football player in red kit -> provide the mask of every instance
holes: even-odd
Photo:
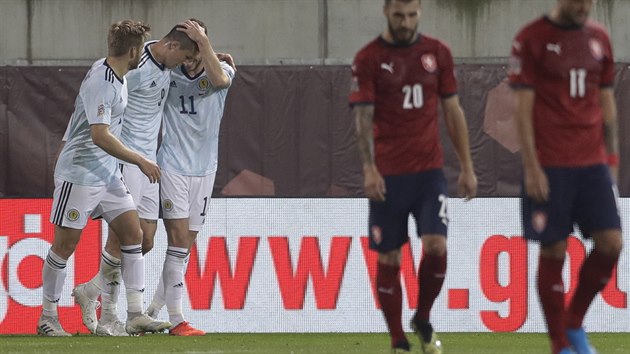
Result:
[[[582,327],[584,317],[595,295],[605,287],[618,260],[622,247],[622,238],[615,183],[618,169],[618,145],[615,101],[613,93],[614,75],[613,55],[608,35],[602,26],[587,19],[594,0],[559,0],[551,13],[528,24],[518,33],[513,43],[510,73],[510,80],[518,98],[517,122],[521,141],[524,176],[522,212],[525,237],[540,243],[540,253],[537,282],[539,298],[545,316],[553,353],[571,353],[588,354],[595,353]],[[584,238],[592,238],[595,246],[582,265],[577,288],[566,310],[562,272],[567,246],[567,238],[573,230],[574,224],[578,225]]]
[[[420,14],[420,0],[386,0],[383,10],[388,25],[383,33],[358,52],[353,63],[352,91],[349,99],[356,119],[359,149],[362,160],[365,180],[365,193],[369,200],[370,247],[378,252],[377,288],[378,296],[391,338],[391,347],[397,351],[409,351],[409,344],[402,327],[402,296],[400,280],[400,248],[409,240],[407,227],[409,214],[414,215],[423,250],[418,276],[420,284],[417,310],[411,322],[411,327],[420,339],[424,353],[442,353],[441,345],[430,323],[430,310],[442,287],[446,271],[447,202],[448,198],[446,181],[442,171],[443,159],[438,126],[438,103],[442,104],[447,129],[460,162],[461,173],[458,183],[460,193],[468,199],[476,195],[477,183],[470,154],[466,121],[458,99],[453,61],[449,48],[438,40],[416,32]]]

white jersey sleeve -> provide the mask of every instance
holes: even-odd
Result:
[[[168,93],[170,78],[170,70],[156,60],[151,51],[151,45],[158,41],[145,42],[144,50],[138,68],[130,71],[126,76],[129,83],[129,101],[124,114],[124,121],[121,134],[121,141],[130,148],[147,158],[156,161],[157,140],[161,123],[164,101]],[[119,162],[126,164],[123,160]]]
[[[91,135],[91,124],[107,124],[111,133],[115,136],[119,136],[124,111],[127,100],[127,89],[125,79],[117,77],[115,73],[105,60],[101,59],[95,63],[87,74],[81,85],[75,104],[75,108],[64,136],[66,142],[61,152],[55,168],[55,176],[65,181],[87,186],[101,186],[110,182],[116,173],[116,159],[94,144]]]
[[[169,95],[167,97],[164,115],[162,144],[158,153],[158,163],[162,169],[188,176],[204,176],[216,172],[218,163],[218,140],[221,120],[223,115],[228,88],[218,89],[212,87],[204,70],[195,77],[189,76],[184,67],[180,66],[172,72]],[[226,63],[221,62],[221,67],[232,82],[236,71]]]

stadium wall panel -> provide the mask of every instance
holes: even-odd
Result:
[[[356,143],[354,122],[347,101],[350,83],[350,67],[341,66],[240,66],[229,92],[219,138],[219,163],[213,196],[332,197],[362,197],[363,178]],[[87,67],[0,67],[2,86],[0,95],[0,196],[25,197],[52,197],[54,160],[73,108],[76,95]],[[479,180],[479,195],[487,197],[519,196],[521,182],[521,162],[514,118],[515,98],[507,84],[505,66],[498,64],[461,64],[456,67],[461,102],[467,117],[472,154]],[[630,196],[630,139],[622,138],[630,128],[630,74],[627,64],[618,64],[616,95],[619,113],[621,154],[619,188],[622,196]],[[444,149],[445,170],[451,196],[455,196],[459,165],[441,120],[441,133]]]
[[[382,0],[125,0],[1,0],[0,6],[0,65],[73,65],[80,61],[90,62],[106,54],[106,38],[108,27],[115,21],[127,18],[144,20],[151,25],[153,38],[161,38],[177,23],[191,17],[198,17],[206,23],[215,49],[232,53],[241,64],[318,63],[348,63],[360,47],[379,34],[386,24],[382,12]],[[423,0],[419,31],[441,38],[452,47],[455,58],[495,58],[508,56],[513,38],[518,29],[534,18],[550,11],[555,2],[550,0]],[[596,1],[591,16],[609,28],[617,60],[630,60],[630,28],[626,22],[630,7],[630,2],[623,0]]]

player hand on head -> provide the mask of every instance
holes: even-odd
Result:
[[[530,168],[526,168],[524,172],[525,185],[525,189],[528,196],[534,200],[535,202],[542,203],[547,201],[549,196],[549,185],[547,177],[543,169],[540,165]]]
[[[384,179],[380,173],[374,165],[368,167],[364,167],[364,173],[365,177],[364,186],[365,193],[368,198],[377,201],[385,201],[385,196],[386,192]]]
[[[202,46],[209,43],[209,39],[205,33],[204,28],[194,21],[186,20],[187,21],[177,24],[183,27],[178,27],[177,30],[186,33],[191,40],[196,41],[197,45]]]
[[[157,183],[161,176],[161,172],[159,166],[154,162],[145,158],[144,157],[138,165],[140,169],[149,179],[151,183]]]
[[[462,171],[458,179],[458,191],[459,195],[464,197],[467,201],[475,197],[476,197],[478,184],[476,175],[475,175],[474,171],[470,170],[468,171]]]
[[[235,65],[233,57],[230,54],[226,53],[216,53],[217,57],[220,60],[218,61],[223,61],[227,63],[229,65],[236,71],[237,70]]]

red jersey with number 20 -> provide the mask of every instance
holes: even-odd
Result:
[[[541,165],[545,167],[578,167],[592,165],[606,162],[606,152],[604,140],[603,117],[600,102],[600,88],[605,87],[612,87],[614,83],[614,66],[612,50],[607,32],[598,24],[589,20],[583,27],[560,27],[545,16],[525,26],[517,35],[513,43],[510,67],[510,83],[515,88],[532,88],[535,92],[533,115],[534,136],[537,152]]]
[[[419,34],[417,41],[407,46],[400,46],[389,44],[380,37],[374,40],[357,53],[352,68],[352,91],[349,98],[350,104],[374,104],[373,124],[374,128],[375,160],[379,172],[383,175],[398,175],[419,172],[443,167],[442,148],[440,144],[438,117],[438,105],[440,98],[448,97],[457,93],[453,61],[449,48],[439,40]]]

